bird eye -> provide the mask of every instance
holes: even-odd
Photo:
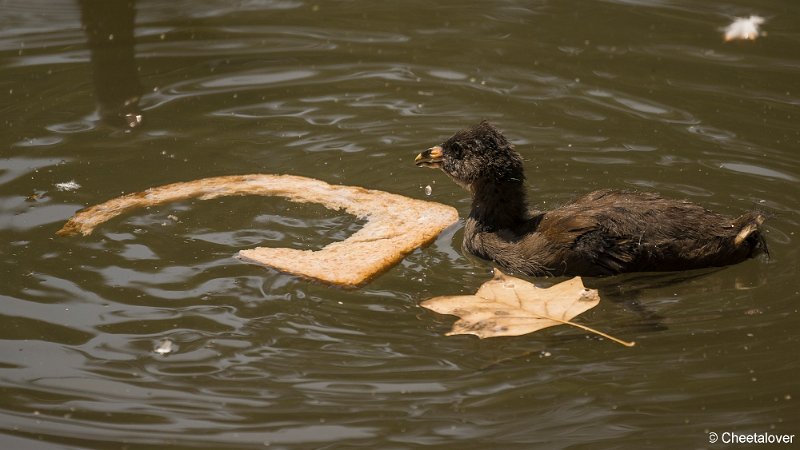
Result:
[[[463,149],[460,143],[454,142],[448,148],[450,155],[455,158],[461,158],[463,154]]]

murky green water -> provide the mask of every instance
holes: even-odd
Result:
[[[156,1],[84,3],[83,20],[115,35],[88,44],[79,4],[69,1],[0,1],[0,274],[0,448],[415,448],[709,448],[709,432],[800,434],[798,264],[800,149],[800,4],[795,1],[442,2]],[[317,248],[352,233],[359,223],[321,207],[255,197],[183,202],[124,215],[85,238],[61,238],[53,234],[77,209],[147,187],[210,176],[251,173],[290,173],[438,201],[468,212],[468,195],[438,172],[414,168],[413,155],[479,119],[490,119],[505,131],[525,157],[533,202],[544,208],[599,187],[653,190],[731,214],[755,208],[765,211],[772,256],[707,274],[609,278],[605,300],[579,320],[639,344],[630,350],[574,329],[554,328],[529,336],[488,340],[443,336],[454,319],[421,309],[417,303],[432,296],[472,292],[488,278],[491,266],[462,254],[460,223],[360,290],[332,288],[235,260],[237,250],[262,245]],[[764,15],[766,35],[754,42],[723,43],[721,30],[734,16]],[[162,338],[174,340],[178,351],[162,356],[152,350]],[[144,120],[133,132],[123,132],[119,124],[135,123],[138,112]],[[135,48],[125,36],[135,10]],[[117,107],[141,93],[139,104]]]

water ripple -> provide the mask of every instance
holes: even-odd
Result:
[[[107,448],[120,445],[232,448],[251,447],[536,447],[639,446],[692,447],[707,429],[735,424],[751,430],[781,430],[790,414],[794,374],[783,360],[794,348],[798,230],[797,71],[794,3],[763,4],[770,35],[742,45],[721,43],[717,28],[742,7],[667,1],[577,2],[410,3],[402,7],[377,2],[329,4],[271,0],[136,3],[137,74],[145,88],[143,129],[118,134],[98,125],[89,50],[75,3],[32,1],[7,3],[0,21],[0,66],[7,72],[9,100],[1,109],[7,153],[0,161],[0,231],[5,247],[0,312],[3,446]],[[295,173],[452,204],[466,217],[471,197],[439,172],[414,168],[413,155],[481,118],[495,121],[523,154],[534,203],[547,207],[599,187],[636,188],[692,200],[733,216],[747,209],[765,210],[771,257],[697,275],[671,274],[655,283],[645,275],[604,280],[617,289],[580,320],[641,344],[625,350],[575,329],[554,328],[522,338],[487,340],[445,335],[455,319],[419,308],[419,302],[435,296],[472,293],[491,276],[491,264],[463,252],[461,221],[359,290],[336,289],[234,259],[239,248],[266,245],[314,249],[351,234],[361,223],[342,212],[257,198],[182,203],[128,213],[86,237],[56,238],[57,225],[79,208],[149,186],[216,175],[254,172]],[[73,179],[84,187],[76,191],[56,192],[53,185]],[[153,350],[165,338],[176,344],[173,352],[161,355]]]
[[[736,172],[765,177],[781,179],[792,182],[797,182],[798,178],[789,174],[757,165],[753,164],[728,162],[720,163],[720,167],[729,170]]]
[[[660,122],[684,124],[693,124],[699,122],[690,112],[642,98],[638,98],[621,92],[616,92],[605,89],[588,89],[581,98],[586,101],[601,106],[605,109],[614,110],[624,112],[629,115]]]

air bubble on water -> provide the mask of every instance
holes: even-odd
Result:
[[[424,189],[425,193],[425,195],[430,196],[432,193],[432,188],[430,185],[426,185]]]
[[[156,346],[153,351],[161,355],[165,355],[177,351],[177,346],[169,339],[162,339]]]

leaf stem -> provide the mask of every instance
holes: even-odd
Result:
[[[632,347],[636,345],[635,341],[626,341],[622,340],[600,331],[587,326],[576,323],[547,316],[541,316],[546,318],[560,323],[569,325],[577,327],[589,332],[594,333],[627,347]]]

